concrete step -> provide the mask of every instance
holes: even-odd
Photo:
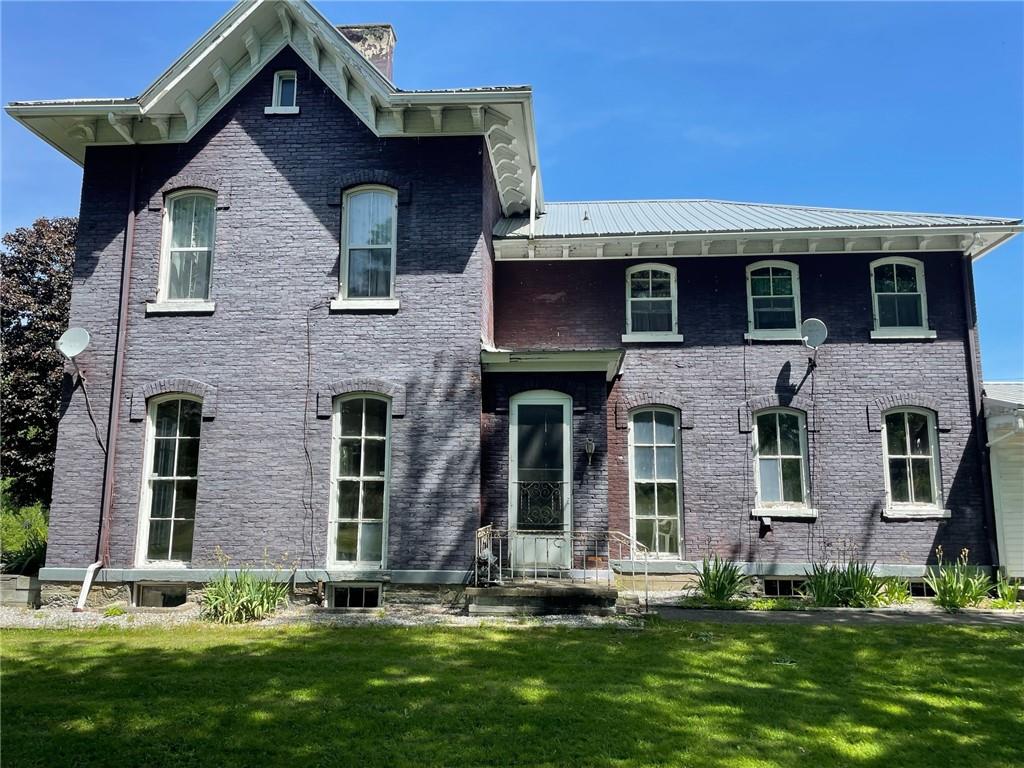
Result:
[[[568,583],[528,583],[466,588],[466,594],[469,612],[475,615],[498,615],[521,614],[543,615],[576,614],[607,615],[614,614],[618,596],[617,590],[611,587]]]

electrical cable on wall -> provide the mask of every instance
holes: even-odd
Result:
[[[311,566],[315,568],[317,561],[317,554],[315,545],[316,535],[315,527],[316,523],[316,517],[314,503],[315,474],[309,445],[308,432],[310,398],[312,393],[312,359],[311,336],[311,316],[313,311],[328,306],[328,302],[321,301],[309,308],[306,313],[306,352],[307,356],[306,385],[303,418],[303,449],[308,469],[307,486],[304,490],[302,498],[303,505],[309,524],[309,550],[311,558]]]

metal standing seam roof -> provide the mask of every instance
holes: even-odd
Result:
[[[999,382],[983,382],[983,388],[985,397],[989,399],[1024,405],[1024,381],[1001,381]]]
[[[1000,225],[1018,225],[1022,219],[991,217],[876,211],[694,199],[690,200],[651,200],[547,202],[535,225],[535,237],[584,237],[731,232],[816,231],[827,230],[916,228]],[[529,219],[525,217],[509,217],[497,221],[493,234],[500,238],[524,238],[529,236]]]

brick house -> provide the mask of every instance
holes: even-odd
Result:
[[[1022,230],[1020,219],[876,212],[694,200],[554,203],[544,200],[529,87],[402,91],[392,83],[393,32],[388,26],[336,27],[307,2],[240,2],[138,98],[12,103],[7,112],[85,169],[70,324],[88,329],[92,342],[68,369],[44,580],[54,584],[200,584],[224,566],[285,567],[297,584],[450,584],[468,581],[481,527],[504,531],[505,560],[550,571],[592,566],[631,572],[642,554],[652,574],[685,574],[712,551],[761,576],[799,576],[816,560],[854,552],[886,571],[920,576],[938,544],[950,553],[968,547],[976,564],[995,565],[994,527],[986,467],[971,262]],[[803,344],[809,317],[826,323],[829,339],[814,351]]]

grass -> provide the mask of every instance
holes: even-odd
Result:
[[[654,622],[648,629],[482,628],[273,628],[197,625],[169,629],[9,630],[2,635],[3,764],[11,766],[345,766],[729,766],[936,766],[1005,768],[1024,765],[1024,629],[957,626],[760,626]]]

